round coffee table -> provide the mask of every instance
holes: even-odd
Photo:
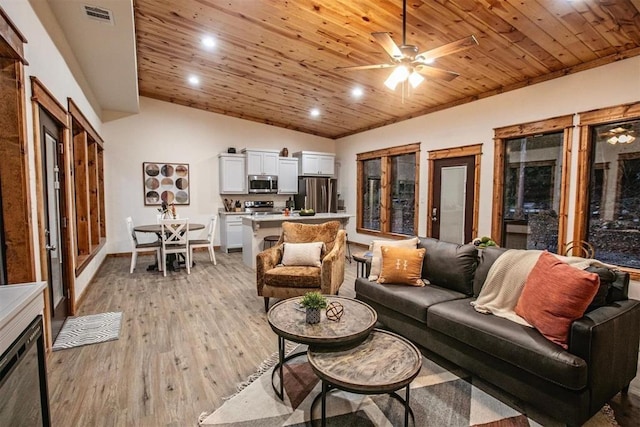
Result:
[[[326,394],[335,389],[339,389],[359,394],[387,394],[403,403],[405,408],[405,426],[408,425],[409,414],[414,415],[409,403],[410,395],[410,384],[420,371],[422,364],[422,355],[415,345],[406,339],[396,334],[378,329],[374,329],[362,343],[355,347],[342,350],[330,350],[310,348],[307,353],[308,360],[315,373],[322,381],[322,391],[314,400],[310,408],[311,414],[319,398],[322,402],[321,413],[322,426],[326,425]],[[406,388],[406,394],[404,399],[395,392],[404,387]]]
[[[279,398],[283,400],[283,366],[286,362],[307,352],[298,352],[285,357],[285,339],[302,344],[306,344],[315,349],[328,349],[357,344],[366,338],[377,322],[377,312],[367,304],[356,299],[338,296],[326,296],[328,303],[339,302],[344,308],[344,313],[340,320],[334,321],[328,320],[323,310],[321,314],[321,321],[315,325],[306,323],[305,309],[299,305],[302,297],[291,298],[279,302],[271,307],[267,315],[269,323],[272,329],[278,336],[278,345],[279,361],[272,373],[272,386]],[[277,371],[279,375],[279,390],[273,383],[273,379]]]

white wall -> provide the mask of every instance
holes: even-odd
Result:
[[[339,139],[336,146],[337,157],[341,161],[340,180],[348,213],[356,214],[356,153],[421,141],[420,165],[419,224],[418,234],[422,236],[426,234],[427,179],[428,151],[474,144],[483,144],[481,164],[479,230],[479,235],[491,235],[491,212],[493,185],[494,128],[540,120],[599,108],[640,101],[640,56],[484,99],[402,122]],[[569,240],[572,240],[573,215],[575,203],[575,181],[579,132],[574,132],[573,155],[571,168],[572,182],[569,215]],[[355,220],[348,225],[349,239],[367,245],[372,236],[355,233]],[[420,89],[428,91],[429,86],[427,81]]]
[[[229,147],[235,147],[238,152],[243,148],[281,149],[287,146],[290,157],[295,151],[306,150],[335,152],[335,141],[329,139],[230,117],[142,97],[140,101],[140,113],[104,124],[105,152],[105,180],[107,217],[108,253],[130,252],[124,219],[132,215],[135,224],[154,223],[158,207],[145,206],[143,198],[142,162],[188,163],[190,168],[191,193],[189,206],[178,206],[177,211],[181,218],[188,217],[191,221],[204,223],[211,214],[217,213],[225,197],[240,200],[273,199],[271,195],[266,196],[230,195],[223,196],[219,194],[219,171],[217,154],[226,152]],[[284,207],[285,196],[279,196],[280,202]],[[216,232],[216,244],[219,244],[219,232]]]
[[[41,19],[46,21],[49,30],[55,32],[58,36],[62,34],[60,28],[56,26],[50,10],[47,3],[39,5],[37,16],[30,3],[25,0],[1,0],[0,5],[28,41],[24,46],[25,55],[29,65],[25,67],[26,116],[31,200],[31,219],[34,226],[34,233],[33,240],[35,245],[36,267],[37,280],[40,280],[40,262],[38,249],[40,245],[37,233],[37,213],[35,177],[34,144],[33,113],[31,105],[31,89],[30,76],[36,76],[43,84],[63,106],[67,107],[67,98],[71,97],[96,130],[101,134],[101,122],[99,118],[99,113],[94,110],[88,100],[93,95],[84,93],[75,79],[66,61],[43,25]],[[104,248],[90,263],[80,276],[76,278],[75,291],[76,298],[80,297],[106,255]],[[68,46],[61,46],[62,50],[69,51]],[[58,42],[65,37],[55,37]],[[73,57],[68,59],[73,64]]]
[[[341,164],[339,180],[348,213],[356,214],[356,154],[381,148],[417,142],[421,142],[420,164],[419,225],[418,235],[426,236],[426,220],[428,165],[428,151],[473,144],[483,144],[481,165],[480,192],[479,235],[491,235],[492,202],[493,190],[494,128],[540,120],[601,108],[640,101],[640,57],[636,57],[477,101],[377,129],[346,137],[337,141],[336,152]],[[579,133],[576,128],[572,148],[571,181],[567,241],[573,240],[573,221],[575,210],[578,143]],[[347,227],[350,240],[365,244],[370,242],[372,236],[355,233],[355,219]],[[640,299],[640,282],[632,282],[630,286],[630,297]],[[428,90],[428,86],[421,86],[420,90]]]

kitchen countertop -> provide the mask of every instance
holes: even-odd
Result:
[[[349,214],[343,213],[317,213],[312,216],[302,216],[295,212],[289,215],[279,214],[272,214],[252,215],[248,214],[246,218],[250,221],[257,222],[286,221],[304,221],[314,219],[342,219],[354,216]]]
[[[283,214],[278,214],[246,215],[242,217],[242,221],[243,225],[248,225],[252,227],[255,234],[260,228],[280,228],[282,222],[287,221],[294,222],[319,223],[334,220],[338,220],[344,223],[348,222],[349,218],[355,216],[347,213],[316,213],[316,215],[310,216],[302,216],[295,212],[287,216]]]
[[[238,212],[232,211],[226,211],[222,208],[221,207],[218,211],[220,215],[249,215],[249,213],[248,213],[243,210]]]
[[[35,282],[29,283],[12,285],[0,286],[0,354],[2,354],[35,318],[39,314],[43,311],[44,305],[43,292],[46,287],[46,282]]]

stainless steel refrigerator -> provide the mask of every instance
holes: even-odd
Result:
[[[298,186],[298,194],[294,197],[295,205],[295,209],[312,209],[318,213],[337,212],[337,180],[333,178],[319,177],[299,177]]]

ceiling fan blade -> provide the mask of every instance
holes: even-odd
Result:
[[[419,73],[427,77],[432,78],[439,79],[447,81],[451,81],[460,75],[454,72],[432,67],[422,64],[415,66],[415,70]]]
[[[375,32],[371,34],[375,39],[389,55],[392,59],[397,60],[402,59],[403,55],[400,49],[393,40],[388,32]]]
[[[468,49],[475,46],[479,44],[475,36],[472,35],[470,36],[451,43],[449,43],[440,47],[423,52],[416,55],[416,59],[420,58],[424,58],[424,60],[434,59]]]
[[[376,64],[374,65],[353,66],[347,67],[336,67],[335,70],[357,70],[376,69],[380,69],[393,67],[396,65],[392,64]]]

